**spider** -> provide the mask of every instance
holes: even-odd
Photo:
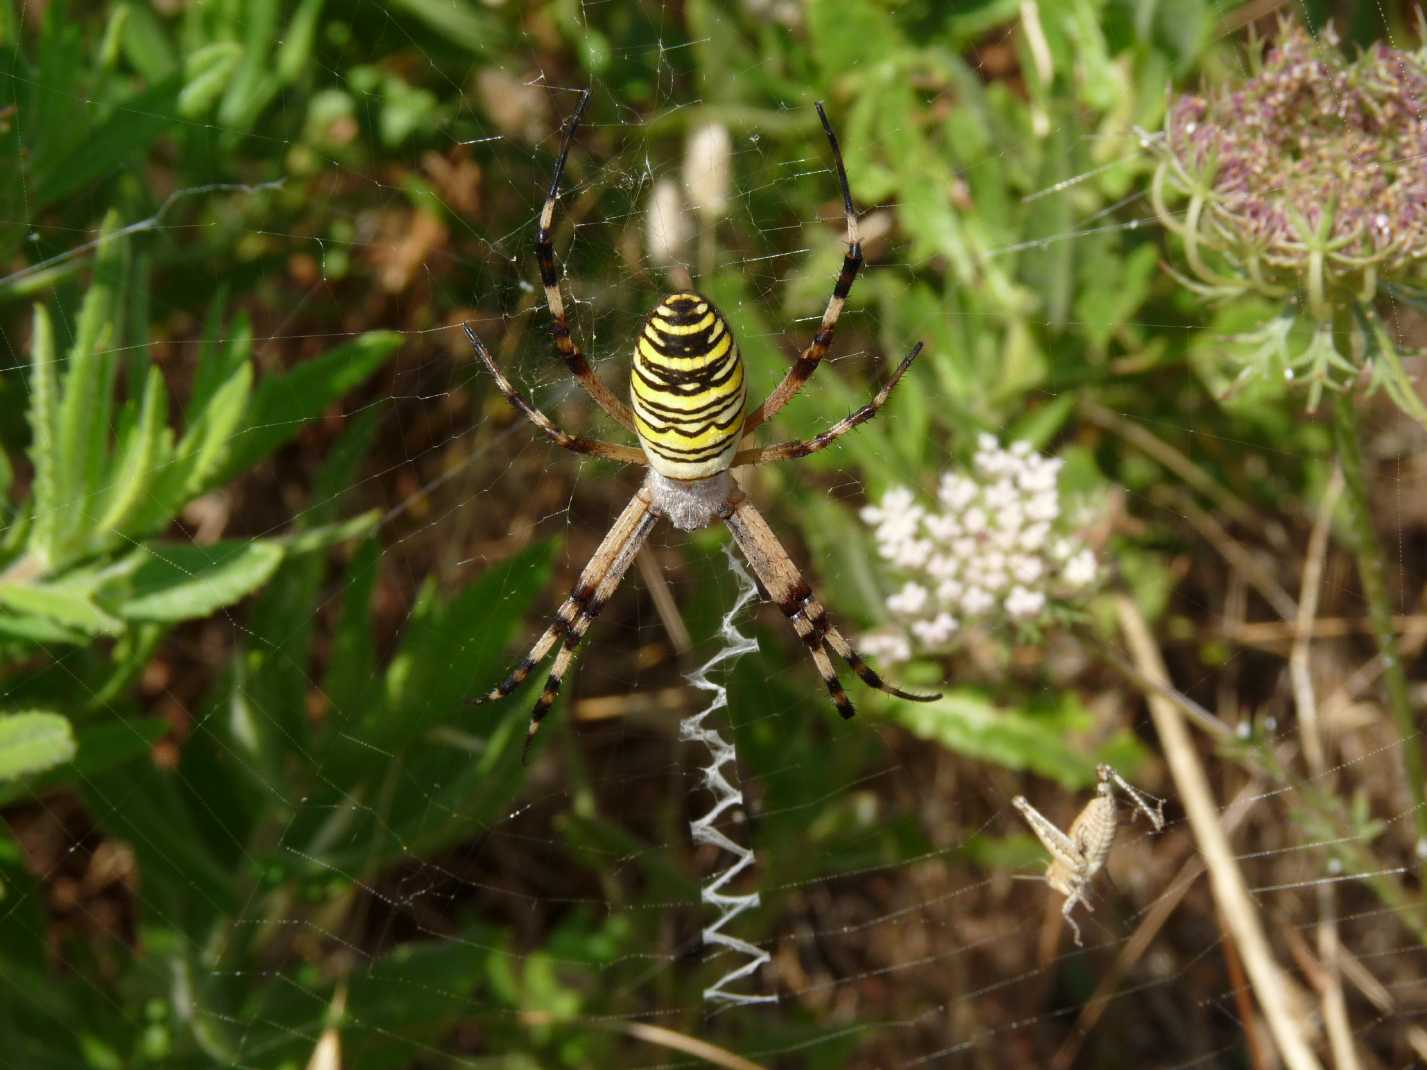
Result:
[[[553,323],[554,347],[571,374],[611,418],[636,434],[641,449],[574,436],[557,427],[508,381],[468,323],[464,332],[508,402],[556,444],[571,451],[649,468],[643,483],[611,527],[548,627],[500,685],[474,701],[497,700],[515,691],[560,642],[552,669],[531,713],[522,759],[555,699],[582,638],[617,587],[658,520],[665,517],[678,529],[691,532],[719,520],[726,524],[752,569],[761,594],[779,606],[803,642],[843,719],[855,713],[830,657],[835,653],[869,686],[912,701],[933,701],[941,696],[911,693],[887,684],[866,663],[836,627],[761,514],[741,490],[731,468],[803,457],[821,450],[877,413],[923,347],[918,341],[870,402],[811,439],[743,449],[753,431],[785,406],[811,377],[832,343],[834,328],[863,261],[858,223],[838,142],[820,101],[815,107],[832,151],[845,214],[847,252],[818,331],[779,384],[757,408],[747,413],[743,361],[727,321],[708,299],[694,292],[669,293],[648,315],[634,349],[629,405],[618,399],[594,373],[570,330],[559,286],[551,234],[561,178],[578,124],[591,94],[586,89],[568,125],[538,225],[535,254]]]
[[[1063,832],[1022,796],[1013,797],[1012,803],[1053,858],[1042,879],[1053,889],[1066,897],[1061,913],[1071,928],[1077,946],[1083,946],[1080,929],[1072,916],[1073,907],[1080,902],[1090,913],[1094,910],[1086,896],[1088,886],[1107,860],[1117,829],[1119,817],[1113,791],[1117,786],[1150,821],[1156,832],[1164,830],[1163,802],[1151,807],[1144,794],[1132,787],[1108,764],[1097,766],[1098,781],[1096,794],[1073,821],[1067,832]]]

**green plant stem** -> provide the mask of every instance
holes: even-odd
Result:
[[[1427,809],[1421,741],[1417,738],[1419,730],[1413,711],[1406,674],[1399,655],[1393,623],[1393,609],[1388,595],[1384,557],[1373,521],[1362,456],[1358,415],[1351,395],[1346,391],[1336,394],[1333,423],[1338,457],[1343,472],[1349,531],[1370,623],[1384,667],[1383,677],[1390,711],[1401,737],[1399,747],[1414,808],[1415,825],[1419,844],[1427,843]],[[1422,860],[1420,877],[1427,881],[1427,859]]]

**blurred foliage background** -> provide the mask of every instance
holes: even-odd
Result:
[[[1250,35],[1280,32],[1279,5],[1119,0],[673,0],[602,5],[451,0],[0,0],[0,803],[0,1033],[16,1067],[342,1067],[728,1065],[1273,1065],[1183,820],[1155,839],[1127,831],[1096,901],[1088,953],[1066,953],[1056,896],[1010,874],[1037,872],[1044,856],[1009,806],[1018,791],[1067,823],[1092,789],[1099,760],[1158,795],[1173,796],[1111,603],[1126,591],[1152,625],[1176,683],[1226,734],[1197,741],[1256,888],[1274,946],[1305,1009],[1316,1000],[1313,876],[1348,874],[1340,900],[1354,1042],[1364,1067],[1426,1059],[1417,820],[1424,804],[1400,757],[1421,740],[1386,713],[1345,523],[1316,562],[1325,575],[1313,654],[1333,777],[1305,770],[1287,665],[1311,526],[1338,459],[1331,430],[1279,381],[1228,391],[1224,344],[1263,311],[1254,298],[1210,303],[1160,268],[1173,254],[1146,196],[1171,95],[1242,75]],[[755,844],[761,906],[737,925],[774,955],[755,983],[780,1002],[711,1016],[700,995],[727,963],[701,958],[699,889],[719,860],[688,845],[687,823],[708,801],[675,724],[702,703],[682,676],[707,657],[736,590],[717,531],[658,534],[639,571],[602,616],[528,767],[518,761],[530,696],[476,711],[465,705],[532,639],[635,485],[627,471],[556,455],[481,376],[459,328],[467,320],[563,427],[617,438],[553,359],[532,244],[563,121],[587,85],[594,96],[568,168],[556,240],[573,321],[599,372],[622,393],[629,340],[656,299],[687,274],[733,322],[760,396],[808,341],[843,256],[840,206],[813,100],[824,100],[841,139],[868,254],[828,366],[778,419],[778,438],[811,435],[858,406],[916,338],[928,347],[882,416],[815,458],[755,471],[744,482],[836,615],[857,632],[883,624],[891,586],[857,508],[897,485],[927,493],[989,433],[1063,456],[1068,488],[1106,503],[1094,537],[1107,579],[1099,596],[1051,630],[994,632],[898,669],[909,684],[945,686],[946,699],[924,709],[861,692],[858,721],[838,724],[797,641],[772,611],[741,623],[761,640],[725,677],[751,819],[733,834]],[[1410,416],[1378,394],[1359,399],[1369,485],[1412,700],[1421,708],[1427,437]],[[1415,4],[1309,2],[1286,13],[1312,30],[1334,22],[1347,48],[1421,45]],[[711,124],[727,131],[730,175],[722,212],[700,212],[689,139]],[[651,235],[650,201],[661,182],[676,185],[674,238]],[[1418,310],[1404,298],[1390,320],[1407,350],[1423,341]]]

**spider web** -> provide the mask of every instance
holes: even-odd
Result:
[[[927,742],[873,715],[838,723],[798,645],[769,610],[729,618],[758,648],[717,665],[745,803],[717,826],[757,858],[732,886],[759,899],[728,930],[769,957],[740,987],[772,1002],[719,1009],[701,995],[739,962],[698,938],[712,919],[699,892],[728,862],[688,830],[709,809],[700,750],[676,740],[675,725],[704,704],[684,676],[727,650],[719,626],[741,595],[715,532],[683,538],[664,526],[594,629],[527,771],[504,764],[453,805],[447,795],[494,744],[460,720],[434,728],[420,759],[388,746],[302,662],[319,723],[348,743],[343,759],[382,767],[373,795],[341,789],[336,768],[319,768],[314,795],[295,794],[267,771],[252,770],[281,819],[269,843],[208,813],[239,845],[247,897],[175,983],[195,1029],[223,1034],[222,1066],[296,1066],[333,1044],[345,1066],[480,1066],[521,1051],[545,1065],[903,1066],[1128,1063],[1171,1067],[1237,1065],[1267,1042],[1236,949],[1225,940],[1204,870],[1136,690],[1105,673],[1105,658],[1128,658],[1118,640],[1047,636],[1051,675],[1012,673],[1026,703],[1072,689],[1093,697],[1096,723],[1135,736],[1149,757],[1131,780],[1171,801],[1162,836],[1126,821],[1075,948],[1046,886],[1010,875],[1040,873],[1040,857],[1009,801],[1023,790],[1063,828],[1089,797]],[[458,81],[411,27],[412,2],[364,0],[386,28],[370,54],[402,53],[460,104],[439,135],[447,160],[479,166],[479,203],[422,224],[399,180],[332,155],[318,165],[335,224],[325,236],[245,228],[289,263],[293,313],[261,325],[263,350],[302,352],[312,306],[337,337],[382,325],[404,332],[405,351],[376,389],[342,404],[343,423],[375,410],[381,426],[373,463],[343,493],[380,509],[373,616],[382,657],[345,695],[388,688],[391,656],[426,625],[423,604],[491,576],[490,604],[526,606],[505,632],[495,617],[446,653],[441,672],[463,680],[523,650],[635,485],[634,477],[564,456],[509,413],[471,360],[455,324],[472,321],[515,381],[564,427],[608,431],[554,357],[531,247],[560,123],[585,87],[526,62],[493,84],[515,113],[503,133],[471,81]],[[1264,774],[1269,761],[1302,767],[1280,631],[1260,625],[1252,583],[1182,501],[1135,491],[1127,513],[1197,533],[1162,634],[1176,687],[1245,739],[1203,751],[1240,864],[1294,993],[1313,1017],[1322,890],[1335,893],[1353,1042],[1388,1066],[1427,1056],[1420,943],[1370,885],[1395,881],[1421,914],[1400,750],[1419,746],[1375,707],[1378,664],[1353,636],[1315,644],[1320,707],[1339,756],[1324,773],[1282,783]],[[683,4],[642,4],[640,30],[620,37],[618,14],[582,3],[579,24],[644,57],[654,78],[637,104],[600,78],[560,198],[557,249],[572,323],[597,372],[616,389],[627,373],[626,350],[650,299],[685,270],[744,324],[743,346],[790,356],[811,337],[842,251],[836,188],[822,144],[809,156],[751,122],[734,126],[728,221],[709,234],[686,206],[690,237],[672,268],[651,261],[645,239],[654,184],[679,177],[684,118],[702,105],[697,80],[678,58],[750,17],[704,10],[708,33],[691,33]],[[880,581],[796,518],[822,501],[851,514],[870,492],[863,464],[771,471],[750,488],[833,611]],[[873,226],[870,261],[827,364],[809,388],[852,409],[911,338],[878,293],[878,279],[925,270],[910,234]],[[174,871],[187,864],[127,810],[134,799],[96,781],[87,785],[99,835],[65,798],[41,797],[11,817],[13,828],[52,828],[29,858],[53,904],[69,873],[90,873],[124,839],[155,849]],[[1369,432],[1399,439],[1392,477],[1393,583],[1411,638],[1423,517],[1413,494],[1424,445],[1384,408],[1374,408]],[[1076,194],[1092,171],[1044,183],[1027,196],[1066,221],[1038,242],[1088,251],[1104,227],[1153,225],[1149,205],[1130,200],[1111,217],[1083,217]],[[199,705],[204,688],[181,678],[146,681],[145,700],[185,729],[159,758],[208,734],[225,749],[231,707]],[[271,471],[259,492],[219,505],[224,528],[250,539],[285,530],[312,507]],[[241,606],[181,634],[187,653],[167,662],[209,686],[211,654],[283,646],[252,631]],[[368,321],[332,313],[345,297],[338,261],[389,274],[388,305]],[[357,582],[339,557],[302,626],[331,629]],[[183,923],[138,875],[127,882],[128,911],[152,932]],[[135,945],[85,899],[67,923],[110,955]],[[1242,451],[1250,472],[1311,463],[1314,458],[1204,434],[1206,449]],[[1380,827],[1343,833],[1312,823],[1322,795],[1361,807]],[[1331,560],[1322,603],[1360,617],[1350,560]],[[1201,435],[1189,419],[1169,426],[1118,412],[1106,434]],[[523,733],[528,695],[468,716]],[[258,185],[181,189],[175,199],[226,199],[240,215]],[[789,435],[826,425],[824,400],[790,408]],[[977,53],[984,73],[1018,28],[1000,24]],[[465,279],[468,307],[432,309],[452,273]],[[416,791],[426,809],[397,822],[383,800]],[[806,131],[812,109],[792,100],[769,116]],[[787,364],[753,366],[754,392],[766,391]],[[544,54],[538,25],[505,55]],[[555,539],[553,575],[525,548]],[[1335,849],[1348,842],[1368,861],[1345,871]],[[139,229],[179,227],[168,205]],[[800,7],[748,3],[796,23]],[[1090,129],[1050,120],[1053,133],[1087,137]],[[278,714],[254,705],[249,714],[282,730]],[[888,223],[895,203],[860,208]],[[26,374],[14,343],[6,376]],[[1038,388],[1031,401],[1050,406],[1061,394]]]

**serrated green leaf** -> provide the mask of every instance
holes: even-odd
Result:
[[[172,457],[159,470],[150,490],[130,512],[135,531],[159,531],[189,501],[217,482],[213,474],[222,466],[236,429],[242,424],[251,392],[252,367],[245,363],[237,368],[227,381],[220,385],[187,428],[177,447],[170,451]]]
[[[25,584],[0,581],[0,604],[25,613],[49,618],[61,625],[72,627],[94,635],[120,633],[123,623],[107,613],[94,602],[92,597],[96,583],[91,575],[81,580],[67,577],[65,581],[40,584]]]
[[[243,431],[235,436],[220,468],[210,476],[210,483],[222,483],[249,469],[298,434],[302,427],[330,404],[367,379],[401,346],[402,336],[396,332],[377,330],[310,360],[284,375],[264,377],[255,390]]]
[[[145,381],[143,394],[133,429],[116,458],[104,509],[95,527],[95,535],[103,540],[124,530],[126,522],[139,505],[161,468],[167,464],[166,439],[167,393],[163,377],[157,366],[151,366]],[[143,535],[149,532],[136,531],[129,534]]]
[[[179,448],[180,455],[188,455],[191,459],[182,488],[182,497],[189,498],[196,496],[217,481],[213,477],[220,467],[239,428],[243,424],[251,392],[253,373],[251,365],[245,363],[215,392],[196,425],[189,428]]]
[[[43,711],[24,711],[0,716],[0,780],[16,778],[44,771],[71,759],[75,753],[75,744],[69,720],[56,713]]]
[[[141,548],[142,559],[129,578],[129,589],[117,611],[128,620],[177,621],[202,617],[242,599],[266,582],[283,558],[285,550],[277,543],[265,540],[246,541],[230,540],[207,546],[179,543],[150,543]]]
[[[51,321],[43,304],[34,307],[31,346],[31,372],[29,416],[31,429],[30,455],[35,471],[33,487],[34,515],[32,543],[35,554],[47,568],[55,552],[65,491],[61,483],[60,463],[57,453],[58,431],[58,372]]]
[[[59,407],[56,455],[65,472],[62,478],[68,497],[60,504],[64,514],[58,530],[61,560],[51,561],[51,567],[60,567],[64,558],[85,553],[92,525],[91,520],[101,501],[105,476],[105,463],[111,420],[116,363],[112,352],[107,352],[116,334],[116,297],[122,286],[126,243],[115,235],[120,223],[117,213],[110,211],[101,226],[93,278],[85,294],[77,321],[74,341],[68,355]]]
[[[18,639],[37,644],[63,644],[81,645],[87,643],[91,637],[90,633],[64,626],[52,618],[18,611],[11,605],[6,612],[0,613],[0,633]]]
[[[1067,697],[1057,706],[1040,713],[998,706],[981,693],[966,688],[950,691],[934,702],[915,703],[898,700],[890,705],[893,718],[913,733],[976,760],[993,761],[1015,770],[1031,770],[1075,789],[1094,782],[1096,759],[1071,746],[1076,730],[1083,730],[1090,722],[1089,714]]]

